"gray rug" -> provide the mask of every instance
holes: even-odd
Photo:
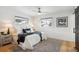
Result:
[[[23,50],[19,47],[17,47],[12,51],[15,52],[59,52],[62,40],[61,42],[61,40],[53,39],[47,39],[49,40],[44,40],[41,42],[40,42],[36,45],[35,45],[33,50]]]

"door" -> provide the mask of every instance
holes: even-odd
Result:
[[[76,29],[75,34],[75,48],[79,50],[79,8],[78,6],[75,10],[75,31]]]

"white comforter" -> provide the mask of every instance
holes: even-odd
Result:
[[[40,42],[40,36],[37,34],[33,34],[25,37],[25,42],[23,43],[20,42],[19,46],[24,50],[29,49],[34,49],[34,47],[33,46],[38,43]],[[45,33],[42,33],[42,37],[43,39],[47,39],[45,35],[43,34]]]

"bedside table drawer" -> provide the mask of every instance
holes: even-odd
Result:
[[[2,42],[4,43],[2,44],[10,43],[12,41],[6,40]]]
[[[8,39],[3,39],[2,42],[4,44],[11,42],[12,42],[12,38],[6,38]]]

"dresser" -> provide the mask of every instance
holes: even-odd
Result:
[[[0,47],[6,44],[11,43],[12,43],[13,40],[12,35],[8,34],[9,35],[0,35]]]

